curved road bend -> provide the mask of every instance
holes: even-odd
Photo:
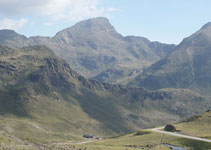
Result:
[[[151,131],[163,134],[167,134],[168,135],[180,137],[194,140],[200,141],[207,142],[211,143],[211,140],[209,139],[202,138],[191,136],[181,134],[173,132],[162,131],[160,130],[164,129],[164,127],[160,127],[158,128],[148,129]]]

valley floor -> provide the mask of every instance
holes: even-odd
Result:
[[[39,125],[24,119],[18,121],[13,118],[6,120],[3,118],[0,119],[0,150],[140,150],[169,150],[174,149],[168,146],[175,146],[180,149],[175,150],[211,150],[211,132],[210,125],[211,117],[211,112],[207,112],[199,116],[196,116],[174,125],[179,132],[180,133],[175,133],[162,131],[162,128],[148,129],[125,135],[114,137],[106,138],[102,140],[90,140],[83,138],[79,135],[72,135],[50,131],[46,130]]]
[[[71,150],[136,150],[140,149],[145,150],[169,150],[173,149],[169,147],[165,144],[173,145],[185,150],[211,150],[211,143],[200,141],[195,140],[168,134],[161,132],[156,129],[152,130],[152,129],[148,130],[145,130],[134,133],[129,134],[127,135],[116,137],[100,140],[88,140],[87,142],[85,138],[84,141],[80,142],[74,141],[66,142],[46,143],[38,144],[17,138],[14,136],[9,135],[3,132],[0,132],[0,149],[3,150],[11,150],[9,149],[16,150]]]

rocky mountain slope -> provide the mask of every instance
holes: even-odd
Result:
[[[172,88],[187,88],[192,89],[196,91],[210,96],[211,82],[211,58],[210,60],[211,54],[211,23],[209,23],[204,26],[198,31],[189,37],[185,38],[176,48],[175,50],[164,58],[159,61],[148,68],[134,79],[131,84],[135,84],[139,86],[142,86],[148,89]]]
[[[166,89],[155,91],[149,91],[139,88],[126,87],[121,85],[114,85],[93,80],[88,80],[77,73],[70,67],[66,61],[56,56],[51,50],[44,46],[35,46],[16,49],[9,48],[4,46],[0,46],[0,122],[1,134],[10,135],[35,143],[58,141],[56,140],[77,139],[86,133],[91,133],[103,136],[110,136],[118,134],[126,133],[140,129],[165,124],[163,123],[178,121],[179,119],[191,116],[207,110],[206,100],[198,94],[189,90],[176,89]]]
[[[108,72],[109,69],[116,70],[116,69],[121,71],[134,69],[139,72],[145,67],[151,65],[165,56],[175,48],[175,45],[164,44],[157,42],[151,42],[145,38],[132,36],[124,37],[121,34],[117,33],[113,26],[109,22],[109,20],[105,18],[100,17],[87,20],[80,22],[73,26],[69,28],[63,30],[59,32],[53,37],[33,37],[27,38],[24,36],[9,30],[0,30],[0,43],[9,47],[18,48],[26,46],[45,45],[54,50],[56,54],[66,60],[73,68],[75,70],[81,74],[86,77],[93,77],[97,76],[102,72]],[[108,76],[102,78],[96,77],[98,79],[105,81],[114,82],[118,80],[112,77],[117,75],[114,71],[114,75]],[[120,78],[127,78],[129,74],[125,74]]]

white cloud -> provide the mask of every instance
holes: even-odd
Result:
[[[39,12],[41,6],[46,5],[47,5],[47,3],[51,0],[0,0],[0,10],[1,14],[8,15],[6,16],[22,15],[26,13],[34,13]]]
[[[16,30],[24,26],[28,21],[28,20],[24,18],[17,20],[5,18],[6,19],[0,20],[0,29],[9,29]]]
[[[27,15],[35,15],[44,17],[48,17],[48,21],[44,24],[49,25],[50,25],[60,20],[73,21],[78,21],[87,18],[95,17],[100,16],[107,16],[109,12],[115,11],[117,9],[113,8],[105,9],[105,8],[99,5],[100,0],[0,0],[0,13],[1,13],[8,16]]]
[[[119,10],[116,8],[108,8],[107,11],[109,12],[113,12]]]
[[[98,4],[98,0],[76,0],[78,1],[72,0],[53,0],[47,4],[46,7],[41,8],[44,10],[49,10],[46,12],[47,11],[42,11],[44,16],[45,15],[50,16],[51,22],[61,20],[77,21],[82,19],[87,18],[93,17],[102,16],[105,14],[105,10],[103,7],[99,7]]]

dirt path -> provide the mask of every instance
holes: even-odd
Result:
[[[180,137],[190,139],[200,141],[207,142],[211,143],[211,140],[209,139],[202,138],[191,136],[181,134],[174,132],[160,131],[165,127],[161,127],[157,128],[149,129],[150,131],[163,134],[167,134],[168,135]]]
[[[92,139],[87,141],[75,143],[74,144],[78,145],[90,143],[94,142],[96,140],[92,140]]]
[[[77,143],[73,142],[64,142],[52,143],[52,145],[69,145],[67,144],[75,145],[79,145],[91,143],[97,140],[89,139],[91,140],[80,142],[75,142]]]

